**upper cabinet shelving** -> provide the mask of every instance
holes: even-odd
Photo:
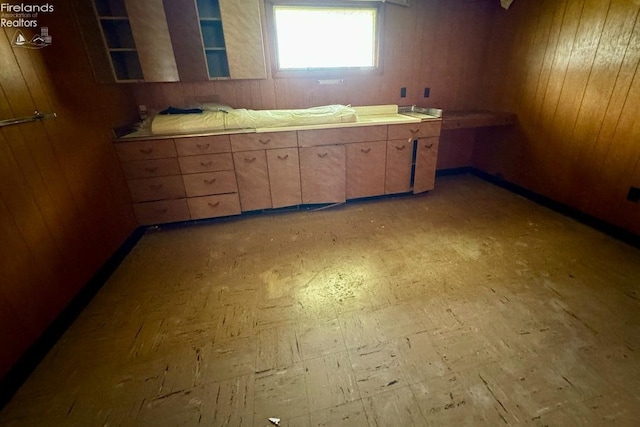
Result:
[[[118,82],[137,82],[204,81],[211,79],[262,79],[267,78],[259,0],[86,0],[92,3],[106,51],[114,79]],[[93,38],[88,34],[85,39],[93,67],[101,67],[100,56],[90,51],[96,47],[89,44]],[[96,78],[104,79],[104,71],[96,70]],[[81,23],[84,32],[89,32],[87,26]],[[82,12],[78,19],[82,22]]]

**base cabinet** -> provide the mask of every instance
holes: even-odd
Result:
[[[300,148],[300,176],[302,192],[302,200],[304,204],[338,203],[346,201],[346,166],[345,145],[329,145],[327,146],[321,146]]]
[[[269,181],[269,171],[267,165],[267,160],[265,150],[259,150],[255,151],[246,151],[233,153],[238,189],[242,211],[248,211],[272,208],[271,195],[271,191]]]
[[[411,140],[395,140],[387,141],[386,148],[387,151],[385,175],[385,194],[390,194],[403,193],[411,191],[412,185],[412,175],[413,153],[414,142]]]
[[[266,151],[272,206],[274,208],[278,208],[298,205],[302,203],[302,198],[300,176],[300,168],[298,150],[297,148],[285,148],[283,149],[275,149]]]
[[[420,193],[434,189],[439,137],[429,137],[427,138],[421,138],[417,140],[417,149],[413,193]]]
[[[385,193],[385,179],[386,145],[385,141],[355,143],[346,145],[346,195],[347,199],[351,199],[381,195]]]
[[[255,132],[120,142],[116,146],[127,180],[139,224],[146,225],[240,214],[242,212],[307,204],[340,203],[350,199],[409,192],[420,193],[434,189],[440,127],[440,121],[399,125],[327,128],[296,131]]]

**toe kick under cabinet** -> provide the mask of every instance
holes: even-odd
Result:
[[[137,220],[140,225],[147,225],[241,214],[241,211],[230,143],[228,135],[122,142],[115,144],[130,191]]]
[[[117,141],[116,147],[128,184],[139,225],[146,225],[234,215],[242,212],[310,204],[338,203],[350,199],[409,192],[418,193],[434,188],[437,155],[441,121],[405,124],[376,125],[257,133],[241,133],[153,140]]]

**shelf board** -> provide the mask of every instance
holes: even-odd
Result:
[[[205,47],[205,51],[226,51],[226,48],[224,47]]]
[[[201,17],[198,19],[202,22],[220,22],[222,21],[221,18],[217,17]]]
[[[99,16],[100,21],[101,20],[108,21],[127,21],[130,19],[126,16]]]
[[[109,52],[136,52],[138,51],[134,48],[108,48]]]

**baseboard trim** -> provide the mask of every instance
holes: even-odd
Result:
[[[470,168],[467,172],[488,182],[526,198],[536,203],[577,221],[634,247],[640,248],[640,236],[622,228],[583,212],[577,209],[557,201],[521,186],[505,180],[501,177],[490,174],[475,168]]]
[[[89,303],[144,234],[145,230],[143,227],[138,227],[103,265],[66,307],[21,357],[0,381],[0,410],[6,405],[72,323]]]

